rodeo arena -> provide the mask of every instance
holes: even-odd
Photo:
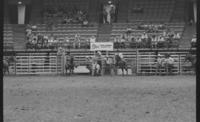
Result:
[[[3,121],[6,122],[196,122],[196,48],[197,34],[196,30],[197,16],[197,0],[4,0],[3,50]]]

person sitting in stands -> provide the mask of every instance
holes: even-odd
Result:
[[[48,37],[49,36],[45,35],[43,37],[44,42],[43,45],[44,48],[48,48],[49,44],[48,46]]]
[[[126,32],[127,37],[131,36],[132,30],[132,28],[131,27],[127,27]]]
[[[157,45],[158,37],[154,35],[152,37],[152,46],[153,48],[157,48]]]
[[[164,30],[162,36],[166,37],[167,36],[167,32],[165,31]]]
[[[37,31],[37,27],[38,26],[34,25],[31,27],[32,31]]]
[[[125,48],[126,36],[125,34],[122,34],[120,40],[119,44],[120,42],[120,48]]]
[[[136,47],[136,38],[135,37],[131,35],[131,39],[127,41],[131,42],[130,43],[129,47],[134,48]]]
[[[147,35],[145,31],[141,36],[141,42],[142,40],[141,44],[142,48],[146,47],[146,44],[148,36]]]
[[[158,40],[158,47],[161,47],[159,48],[164,47],[164,44],[165,40],[163,36],[160,36]]]
[[[196,47],[196,40],[197,40],[196,36],[194,36],[191,41],[191,47]]]
[[[140,37],[137,37],[136,40],[137,47],[140,48],[142,47],[142,41]]]
[[[80,48],[80,34],[76,33],[78,34],[75,34],[75,36],[73,46],[75,48]]]
[[[27,40],[29,40],[32,33],[32,31],[31,27],[27,26],[26,33]]]
[[[54,40],[53,36],[49,36],[51,37],[48,39],[49,48],[52,49],[54,48]]]
[[[176,35],[175,33],[173,38],[178,40],[182,37],[180,37],[180,33],[176,33]]]
[[[96,37],[94,36],[93,35],[90,39],[90,43],[95,43],[96,41]]]
[[[84,27],[88,27],[89,22],[88,21],[87,19],[84,19],[82,25]]]
[[[120,37],[116,36],[115,38],[114,36],[114,48],[117,48],[117,50],[120,46]]]

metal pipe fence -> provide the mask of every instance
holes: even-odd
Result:
[[[23,75],[30,74],[34,75],[35,74],[41,74],[39,75],[46,74],[51,74],[60,75],[65,73],[64,65],[65,65],[64,57],[60,56],[55,53],[51,53],[48,55],[45,53],[30,53],[26,54],[15,55],[17,61],[15,63],[11,63],[10,66],[10,74],[19,75]],[[135,52],[128,51],[130,52],[124,52],[124,56],[127,61],[129,69],[133,71],[131,72],[134,74],[141,75],[139,74],[146,75],[155,75],[156,71],[156,64],[155,66],[156,60],[156,54],[152,52],[150,52],[143,53],[137,51]],[[170,55],[175,59],[175,61],[173,71],[173,73],[177,75],[188,74],[195,73],[190,69],[191,64],[188,62],[184,62],[186,54],[185,52],[181,53],[177,53],[175,52]],[[78,64],[84,65],[84,63],[89,63],[85,61],[85,56],[79,55],[75,55],[75,62]],[[108,55],[113,56],[115,52],[110,52]],[[88,56],[91,56],[92,53],[87,53]],[[168,52],[164,52],[163,54],[164,54]],[[164,73],[164,68],[163,71]]]

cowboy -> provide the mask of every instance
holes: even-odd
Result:
[[[97,60],[97,62],[100,66],[101,69],[102,67],[102,60],[101,62],[102,58],[102,55],[100,51],[97,51],[96,55],[95,56]]]
[[[122,53],[119,53],[119,58],[120,56],[121,60],[124,60],[124,57]]]
[[[161,54],[158,54],[156,61],[156,74],[157,74],[159,70],[159,76],[161,72],[161,68],[165,65],[163,64],[164,62],[163,63],[164,59],[163,59]]]
[[[73,64],[74,60],[73,54],[72,56],[69,51],[68,53],[67,51],[66,61],[67,63],[72,64]]]
[[[100,74],[100,65],[98,63],[98,58],[95,56],[91,58],[91,60],[92,68],[91,66],[92,76],[93,76],[97,74]]]
[[[119,55],[116,53],[114,55],[114,61],[115,67],[118,66],[118,62],[120,59]]]
[[[69,53],[71,52],[67,52],[66,59],[66,67],[65,65],[66,70],[69,69],[71,74],[72,72],[73,74],[74,66],[74,56]]]
[[[168,74],[168,71],[170,75],[172,73],[172,69],[174,66],[174,58],[172,58],[168,53],[166,56],[165,63],[165,67],[167,71]]]
[[[114,71],[114,62],[113,57],[109,57],[107,54],[105,58],[106,64],[106,68],[112,75]]]

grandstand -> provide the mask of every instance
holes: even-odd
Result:
[[[17,6],[19,5],[17,0],[9,0],[5,2],[4,13],[4,39],[3,43],[5,52],[7,51],[26,52],[24,53],[19,53],[19,60],[23,62],[24,61],[23,56],[30,58],[31,53],[27,56],[27,52],[37,50],[37,55],[42,54],[43,58],[47,54],[42,52],[51,52],[55,53],[59,47],[61,47],[74,53],[79,61],[80,64],[84,62],[84,56],[92,55],[94,53],[89,50],[91,36],[92,37],[96,37],[96,42],[112,42],[115,44],[116,39],[127,33],[127,28],[131,28],[130,39],[126,36],[124,47],[121,49],[115,46],[113,52],[124,52],[124,54],[127,59],[134,60],[129,64],[134,64],[133,62],[137,62],[142,56],[136,59],[137,56],[142,55],[145,57],[146,54],[136,54],[137,50],[161,50],[159,51],[167,50],[168,52],[176,50],[183,50],[183,54],[191,47],[190,43],[195,33],[195,22],[187,24],[191,18],[196,18],[189,16],[191,13],[191,6],[188,4],[190,0],[121,0],[111,0],[117,6],[116,17],[117,19],[110,24],[102,24],[102,10],[101,5],[109,1],[105,0],[21,0],[22,4],[26,5],[25,21],[24,24],[18,24],[17,17]],[[147,46],[138,46],[137,38],[146,33],[148,34],[149,38],[153,39],[153,37],[160,39],[165,32],[174,34],[174,35],[178,34],[180,37],[169,39],[172,43],[167,40],[160,46],[152,47],[153,42],[142,44]],[[47,40],[48,45],[42,46],[36,40],[36,45],[32,36],[27,36],[27,29],[29,25],[31,29],[31,34],[35,37],[39,35],[45,36],[49,39],[57,40],[50,44]],[[17,72],[27,72],[29,65],[26,65],[18,62],[17,67]],[[144,63],[137,63],[137,72],[143,72],[140,65],[146,65],[145,59]],[[181,70],[181,66],[177,64],[177,71],[179,74]],[[179,51],[175,53],[175,58],[181,58],[178,54],[181,52]],[[32,45],[31,49],[27,48],[27,43]],[[15,11],[8,9],[12,7],[16,7]],[[81,46],[75,47],[75,43],[77,43]],[[25,70],[21,71],[22,67],[26,67]],[[77,40],[77,34],[79,36],[78,43]],[[147,62],[151,62],[150,57]],[[154,54],[147,54],[150,55],[156,55],[151,51]],[[86,20],[86,25],[83,24]],[[52,49],[49,45],[54,47]],[[53,58],[57,61],[56,57]],[[57,67],[52,63],[53,66]],[[109,54],[113,55],[114,53]]]

